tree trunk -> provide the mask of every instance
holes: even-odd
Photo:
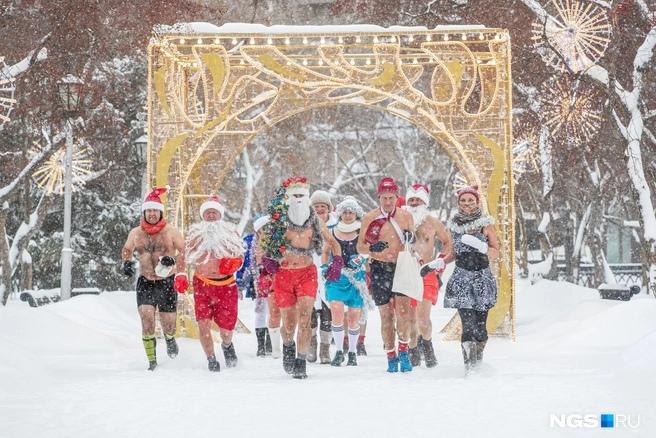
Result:
[[[2,276],[0,286],[0,298],[2,306],[6,305],[9,295],[11,292],[11,278],[12,270],[9,258],[9,250],[8,237],[6,233],[6,210],[0,210],[0,264]]]

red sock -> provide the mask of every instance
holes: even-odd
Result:
[[[388,359],[392,359],[396,357],[396,352],[393,350],[387,352],[387,357]]]
[[[359,335],[358,339],[358,343],[363,344],[364,344],[365,336],[366,335]]]
[[[398,349],[399,353],[404,352],[408,352],[408,343],[406,342],[399,342],[398,347]]]

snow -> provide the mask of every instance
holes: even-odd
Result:
[[[0,347],[3,353],[0,369],[1,436],[177,437],[182,435],[205,436],[294,436],[296,431],[312,431],[316,437],[341,436],[467,436],[508,437],[521,436],[530,431],[534,437],[575,436],[598,436],[598,431],[574,430],[563,432],[549,426],[549,414],[609,412],[640,415],[640,427],[633,436],[655,436],[656,414],[653,408],[653,390],[656,386],[653,364],[656,359],[656,301],[639,295],[627,302],[601,300],[596,291],[565,283],[543,281],[533,286],[517,280],[517,342],[492,337],[485,352],[485,364],[479,375],[464,378],[459,343],[437,340],[438,367],[431,370],[421,367],[407,375],[386,373],[377,313],[371,317],[367,340],[369,357],[360,357],[358,368],[308,364],[309,379],[297,382],[284,374],[279,360],[255,357],[255,336],[239,334],[234,338],[240,361],[238,368],[209,373],[198,340],[180,339],[180,354],[174,361],[166,357],[163,342],[158,342],[159,367],[154,373],[148,372],[140,336],[140,327],[132,291],[79,297],[34,309],[12,300],[0,317]],[[439,304],[433,310],[435,340],[439,338],[438,331],[454,312]],[[241,301],[240,318],[252,327],[254,302]],[[616,428],[614,436],[623,436],[630,431]]]
[[[331,33],[375,33],[392,32],[401,33],[424,32],[432,30],[437,31],[475,31],[485,29],[484,25],[438,25],[433,29],[429,29],[423,26],[396,26],[384,27],[368,24],[344,25],[282,25],[266,26],[261,24],[247,23],[227,23],[220,26],[203,22],[194,22],[190,23],[177,23],[172,26],[158,26],[156,30],[159,33],[188,34],[261,34],[269,35],[282,34],[307,34],[318,33],[322,34]]]

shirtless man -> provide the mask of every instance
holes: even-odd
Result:
[[[413,249],[423,267],[422,271],[424,288],[423,295],[423,301],[419,302],[412,300],[410,305],[413,309],[411,323],[410,359],[413,366],[419,366],[421,359],[420,352],[423,351],[426,367],[431,368],[437,365],[432,339],[432,325],[430,317],[431,308],[436,304],[440,282],[438,276],[443,272],[445,265],[444,258],[450,254],[452,247],[450,235],[442,223],[429,209],[429,187],[415,182],[407,191],[406,195],[407,205],[403,208],[412,214],[416,229],[415,233],[416,239],[413,245]],[[435,258],[435,250],[436,238],[441,244],[441,253]]]
[[[366,214],[362,221],[357,247],[358,253],[370,255],[370,291],[380,312],[382,337],[388,360],[388,372],[399,372],[399,365],[402,372],[412,371],[408,353],[410,334],[410,298],[399,293],[392,292],[392,288],[398,254],[403,250],[405,241],[412,239],[413,220],[410,213],[396,207],[398,195],[398,186],[392,177],[385,177],[380,182],[377,190],[380,206]],[[395,349],[395,316],[396,318],[396,332],[399,338],[398,357]]]
[[[157,367],[155,328],[155,309],[159,310],[160,318],[167,346],[167,353],[172,359],[178,355],[178,347],[175,340],[177,296],[174,290],[174,272],[185,273],[184,241],[179,231],[167,223],[164,217],[164,205],[159,197],[167,191],[167,188],[155,188],[146,198],[142,205],[142,217],[139,226],[132,229],[122,250],[123,273],[131,278],[135,274],[133,252],[137,253],[140,275],[137,282],[136,291],[137,304],[142,326],[142,339],[149,363],[148,370],[153,370]]]
[[[313,261],[313,254],[321,252],[324,239],[332,248],[335,256],[326,276],[327,279],[338,279],[343,265],[340,246],[328,231],[326,226],[316,215],[310,204],[309,185],[305,177],[294,177],[283,182],[284,200],[275,198],[270,207],[271,222],[268,227],[264,245],[267,253],[262,259],[263,265],[268,272],[275,273],[273,285],[275,303],[281,308],[283,326],[281,332],[283,343],[283,368],[296,379],[306,379],[306,361],[310,343],[311,329],[311,316],[318,288],[317,270]],[[287,217],[281,216],[281,201],[287,205]],[[298,354],[294,340],[294,334],[298,324]],[[281,237],[282,241],[276,241]]]
[[[214,353],[214,344],[211,332],[212,322],[216,323],[219,329],[226,367],[231,368],[237,366],[237,358],[232,340],[233,333],[237,320],[239,293],[234,275],[243,263],[244,250],[241,238],[235,226],[223,220],[224,208],[218,196],[212,195],[200,207],[201,222],[193,225],[189,228],[186,241],[186,256],[189,263],[195,266],[195,273],[193,278],[195,313],[199,328],[201,344],[208,361],[208,370],[215,372],[221,371]]]

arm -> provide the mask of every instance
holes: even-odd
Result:
[[[322,264],[324,264],[328,263],[330,252],[331,254],[331,250],[330,245],[326,244],[328,243],[326,241],[323,246],[322,254],[321,256],[321,260]]]
[[[453,252],[453,243],[452,238],[450,233],[442,223],[442,222],[436,219],[436,235],[442,244],[442,252],[445,256],[445,262],[447,263],[451,261],[455,258]]]
[[[488,241],[488,251],[487,255],[490,260],[494,260],[498,259],[499,255],[499,247],[495,229],[494,225],[487,225],[484,230],[484,233]]]
[[[173,245],[177,252],[176,261],[177,273],[186,273],[185,254],[185,242],[183,237],[181,233],[176,229],[173,233]]]
[[[327,244],[332,252],[333,256],[341,256],[341,248],[339,244],[330,232],[324,223],[322,223],[321,230],[322,236],[324,240],[324,250],[325,252],[325,247]]]
[[[361,223],[360,233],[359,233],[357,245],[356,247],[359,254],[369,255],[370,251],[369,250],[369,245],[365,239],[367,230],[372,221],[372,217],[370,214],[366,214]]]
[[[121,252],[121,257],[123,261],[131,261],[135,248],[135,233],[133,228],[130,232]]]

